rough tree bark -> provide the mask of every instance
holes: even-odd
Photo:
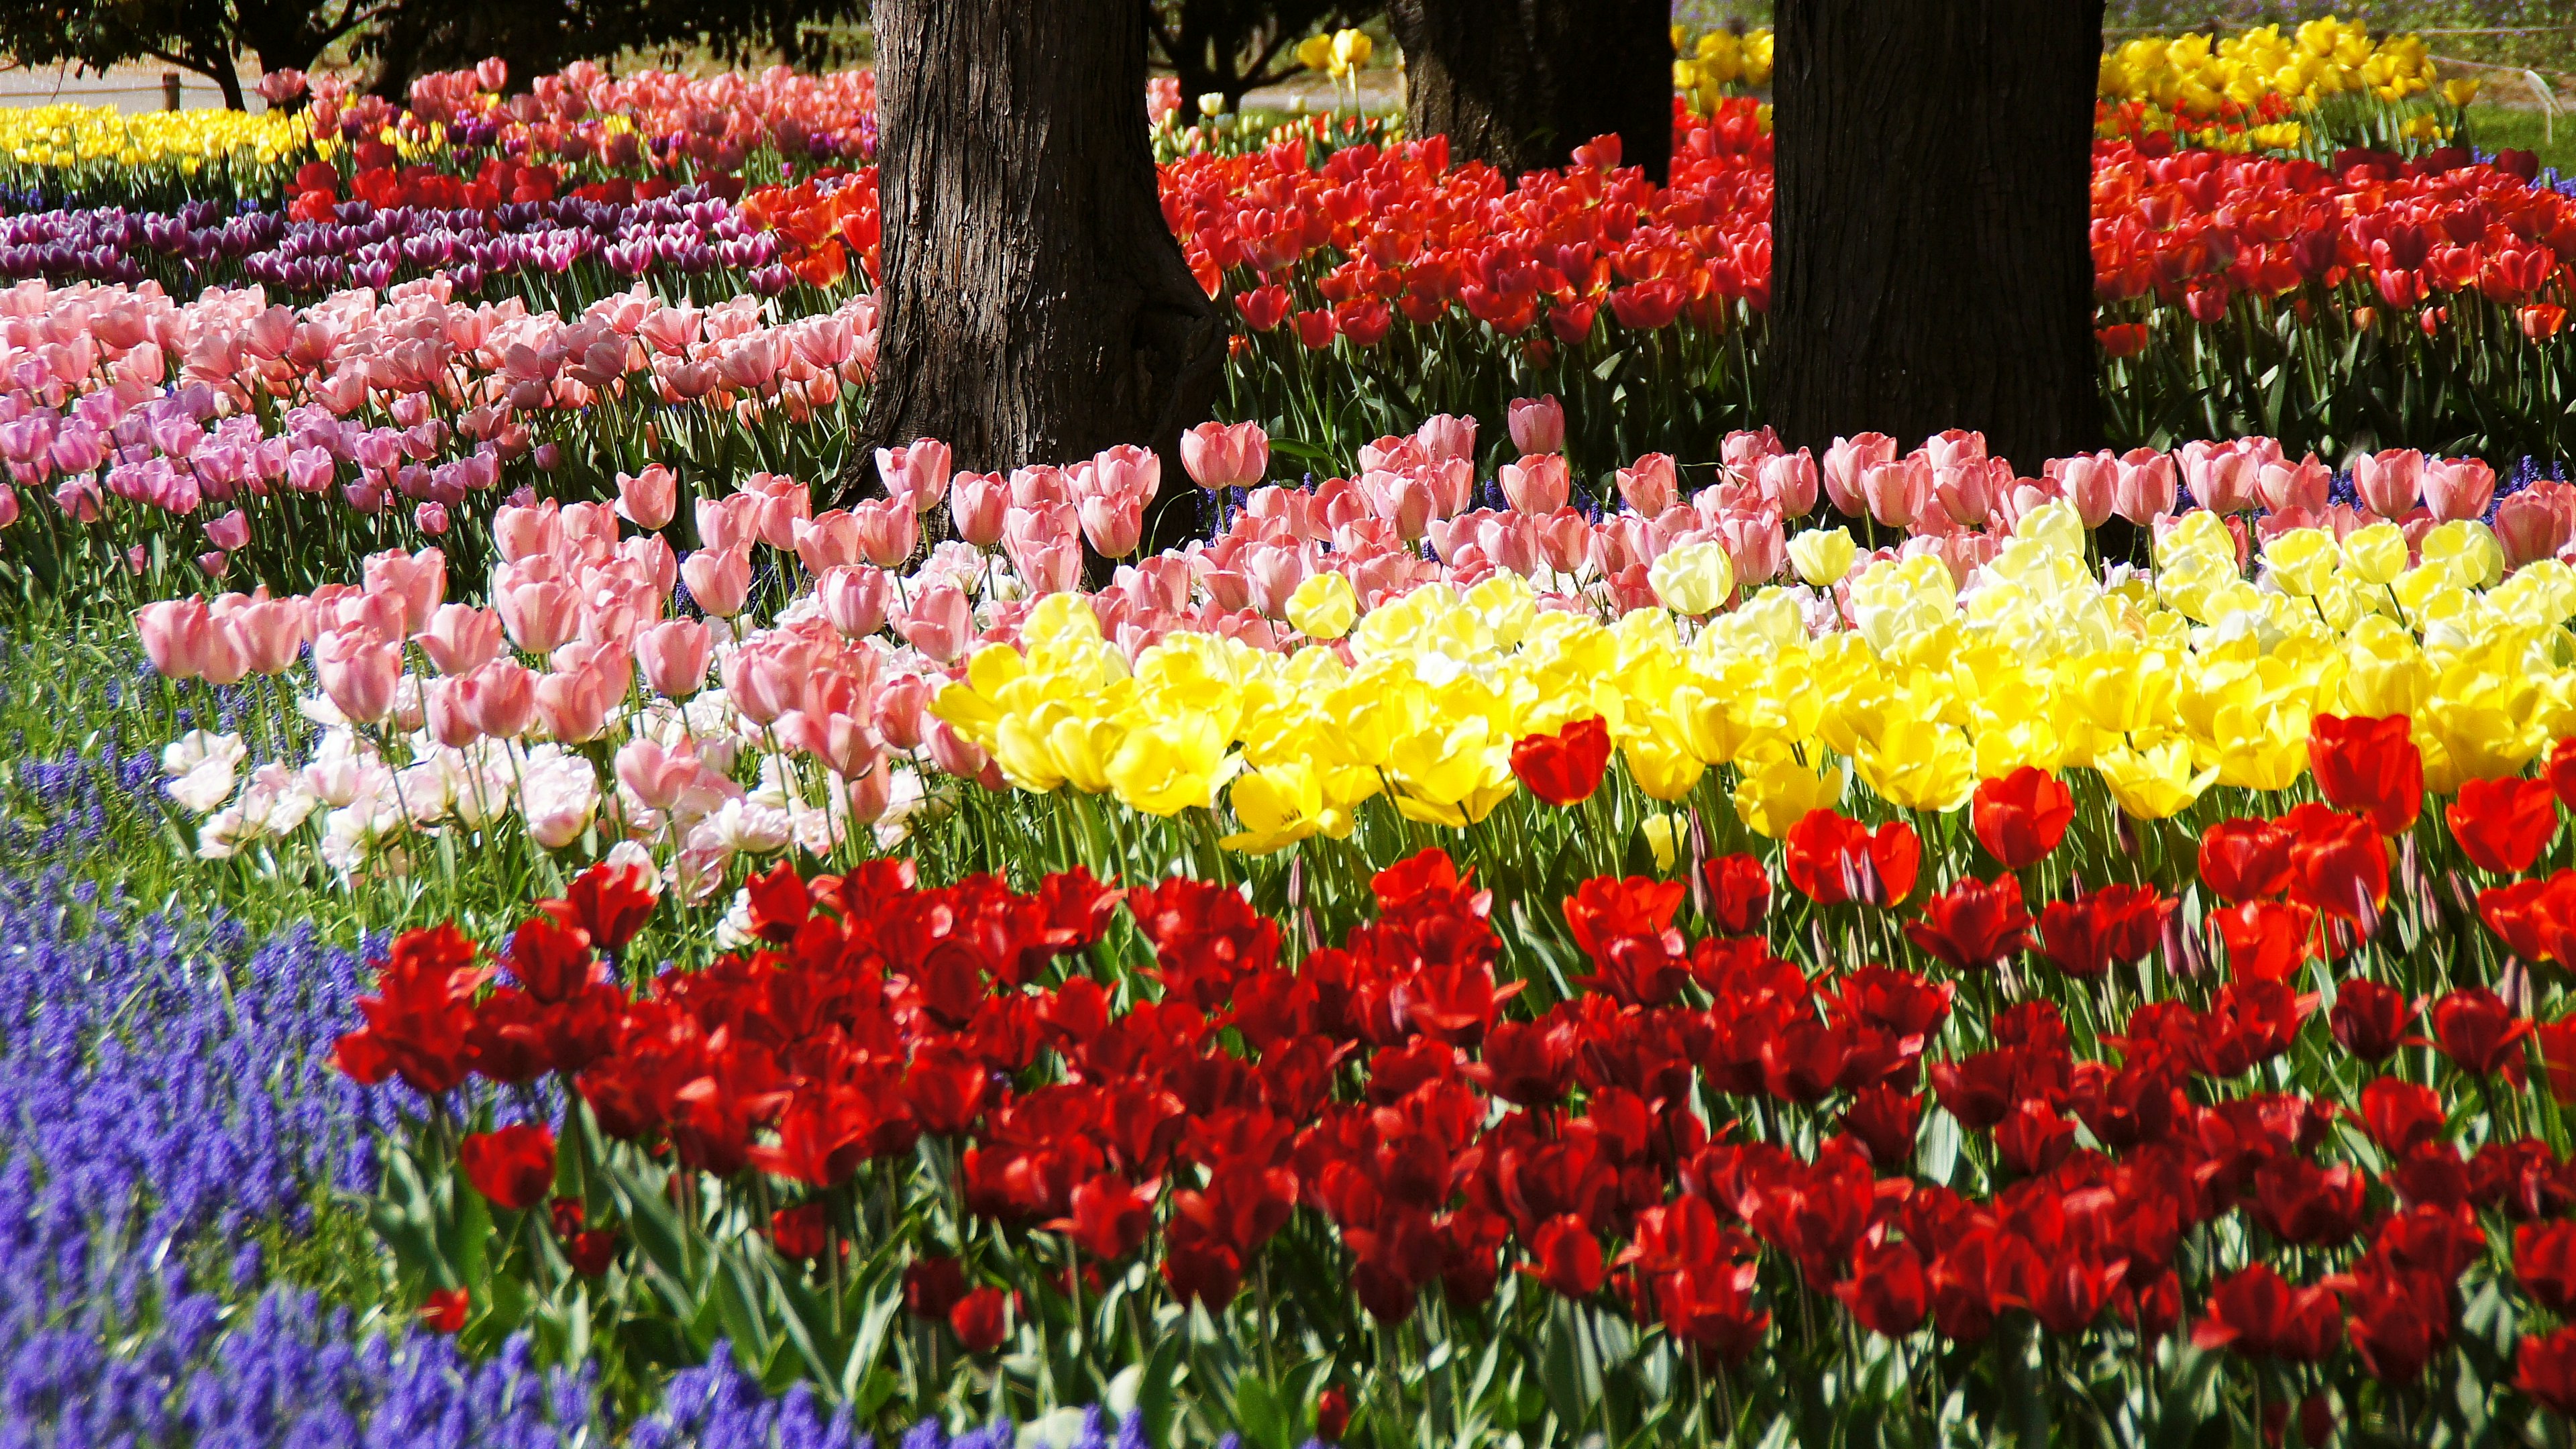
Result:
[[[1642,166],[1658,183],[1666,178],[1672,148],[1670,11],[1666,0],[1392,0],[1389,24],[1405,56],[1408,135],[1447,134],[1453,159],[1483,159],[1508,174],[1567,164],[1573,149],[1602,134],[1618,134],[1624,163]]]
[[[873,449],[931,436],[950,444],[958,468],[980,471],[1081,460],[1115,443],[1146,443],[1164,458],[1164,499],[1190,492],[1176,452],[1180,430],[1207,417],[1224,359],[1227,327],[1191,273],[1161,211],[1144,110],[1147,70],[1142,6],[1129,0],[877,0],[874,10],[879,82],[882,307],[877,375],[839,491],[846,497],[876,486]]]
[[[2104,8],[2101,0],[1780,0],[1775,53],[1776,190],[1768,411],[1773,425],[1791,444],[1815,446],[1870,430],[1894,436],[1904,448],[1951,427],[1982,430],[1991,450],[2034,474],[2045,459],[2098,447],[2100,430],[2088,223],[2093,98]]]

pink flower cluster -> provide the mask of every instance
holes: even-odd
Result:
[[[432,277],[378,293],[350,290],[303,309],[268,305],[261,289],[213,289],[182,305],[157,289],[23,283],[0,295],[0,460],[17,486],[47,490],[69,522],[97,524],[115,499],[142,506],[141,531],[231,503],[234,511],[205,522],[211,572],[252,537],[239,500],[330,493],[361,514],[409,501],[422,533],[446,532],[450,508],[498,483],[503,463],[530,454],[550,466],[536,434],[605,422],[587,408],[601,396],[708,409],[744,426],[809,420],[871,374],[875,350],[874,299],[853,297],[831,313],[773,323],[756,297],[704,307],[664,302],[641,289],[613,295],[569,319],[518,302],[455,302],[444,278]],[[0,483],[0,527],[19,516],[15,491]]]
[[[749,75],[731,72],[700,78],[646,68],[620,78],[587,61],[574,62],[558,74],[536,77],[527,92],[505,97],[506,64],[488,59],[474,70],[430,74],[414,80],[408,96],[413,115],[454,128],[462,121],[482,121],[500,128],[496,141],[506,149],[521,145],[532,157],[623,166],[676,164],[684,158],[709,171],[735,172],[753,150],[772,149],[794,159],[825,157],[857,163],[873,150],[876,88],[872,70],[851,70],[808,76],[777,65]]]

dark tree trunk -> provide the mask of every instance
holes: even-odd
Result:
[[[1146,443],[1164,458],[1162,500],[1191,492],[1176,453],[1179,431],[1208,417],[1225,353],[1227,326],[1193,276],[1161,210],[1145,118],[1146,45],[1141,6],[1132,0],[877,0],[882,282],[877,375],[839,491],[846,497],[874,483],[873,449],[929,436],[950,444],[958,468],[980,471],[1082,460],[1115,443]]]
[[[1668,175],[1672,127],[1670,11],[1666,0],[1393,0],[1388,13],[1393,32],[1405,55],[1408,134],[1449,136],[1452,159],[1482,159],[1508,174],[1567,164],[1573,151],[1601,134],[1618,134],[1624,163],[1642,166],[1658,183]]]
[[[2090,146],[2103,0],[1780,0],[1775,55],[1776,187],[1768,413],[1790,444],[1822,447],[1836,437],[1876,430],[1909,447],[1948,427],[1983,431],[1991,451],[2035,474],[2045,459],[2091,449],[2100,439],[2089,224]]]

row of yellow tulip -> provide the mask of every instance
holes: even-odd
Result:
[[[2251,579],[2217,515],[2190,514],[2161,541],[2154,573],[2091,569],[2081,524],[2064,503],[2041,507],[1965,589],[1937,556],[1885,557],[1828,588],[1768,587],[1706,617],[1647,608],[1607,622],[1504,573],[1465,590],[1429,585],[1363,612],[1340,574],[1312,577],[1288,611],[1307,645],[1277,653],[1213,635],[1179,634],[1129,656],[1103,638],[1092,611],[1073,595],[1043,601],[1016,646],[987,646],[932,707],[1022,790],[1103,793],[1148,814],[1230,805],[1234,848],[1265,852],[1317,833],[1347,833],[1359,804],[1384,792],[1406,817],[1458,827],[1482,818],[1513,792],[1512,743],[1593,715],[1605,720],[1638,787],[1661,801],[1686,798],[1712,769],[1730,770],[1733,806],[1748,827],[1772,837],[1857,782],[1902,809],[1955,811],[1983,779],[2025,767],[2094,770],[2125,812],[2146,819],[2176,815],[2214,785],[2279,791],[2302,778],[2313,715],[2410,716],[2432,789],[2517,771],[2576,723],[2576,654],[2564,624],[2576,611],[2576,569],[2546,560],[2505,576],[2494,537],[2475,521],[2434,527],[2413,551],[2397,526],[2284,532],[2265,545]],[[1802,575],[1832,579],[1853,545],[1835,529],[1792,541]]]

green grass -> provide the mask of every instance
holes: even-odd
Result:
[[[2562,112],[2551,126],[2541,112],[2488,105],[2473,105],[2468,112],[2469,136],[2483,150],[2519,149],[2537,152],[2543,166],[2557,168],[2563,174],[2576,174],[2576,108]],[[2576,103],[2576,94],[2562,97],[2565,102]]]

